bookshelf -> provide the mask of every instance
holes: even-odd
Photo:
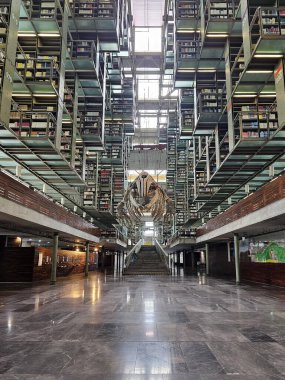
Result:
[[[118,205],[121,201],[123,197],[124,192],[124,188],[125,172],[123,167],[119,167],[121,168],[114,168],[113,173],[113,214],[116,214],[117,207]]]
[[[275,133],[278,128],[278,118],[277,111],[275,107],[269,107],[261,105],[243,105],[236,119],[236,134],[242,139],[254,138],[258,138],[267,139]]]
[[[2,88],[2,84],[4,72],[5,57],[6,49],[6,45],[7,31],[9,15],[9,9],[8,5],[0,5],[0,89]]]
[[[57,15],[58,1],[54,0],[43,0],[45,1],[37,0],[33,0],[32,3],[32,18],[37,19],[55,19]]]
[[[277,8],[265,8],[261,7],[259,11],[259,15],[262,27],[262,34],[267,35],[284,35],[285,33],[285,11]]]
[[[123,126],[122,124],[114,123],[106,123],[105,121],[105,131],[104,129],[105,137],[106,141],[110,141],[117,140],[122,141],[123,130]]]
[[[68,51],[72,59],[82,60],[89,59],[93,60],[95,63],[96,57],[96,51],[97,53],[95,42],[91,40],[76,40],[74,39],[68,43]]]
[[[176,44],[177,54],[177,58],[181,60],[190,59],[196,59],[201,47],[201,42],[198,38],[194,33],[190,33],[192,34],[187,34],[183,36],[179,34],[179,40],[178,38]]]
[[[234,14],[234,9],[233,4],[234,6],[234,1],[230,0],[221,1],[209,0],[207,4],[206,16],[207,16],[211,19],[226,19],[233,18]]]
[[[101,160],[99,161],[103,162],[118,163],[118,162],[122,164],[123,160],[123,156],[122,145],[121,143],[117,143],[113,142],[114,143],[106,143],[105,147],[105,151],[101,153]]]
[[[82,134],[84,135],[101,136],[101,128],[102,128],[100,112],[98,110],[94,110],[84,109],[80,112],[82,112],[83,118],[83,123]]]
[[[106,212],[112,212],[112,176],[113,178],[112,171],[112,166],[110,165],[105,164],[100,166],[100,170],[98,172],[98,194],[97,203],[98,201],[97,207],[99,211]]]
[[[195,0],[178,0],[176,3],[176,12],[177,18],[181,19],[194,18],[198,16],[199,6],[198,2]]]
[[[199,93],[198,100],[198,106],[200,113],[221,113],[225,104],[225,94],[223,94],[223,88],[210,87],[208,88],[202,88]]]
[[[176,229],[180,228],[186,221],[187,214],[188,210],[187,188],[188,184],[188,142],[184,140],[180,140],[178,135],[177,137],[176,148],[176,162],[175,185],[175,195],[176,217]]]
[[[109,18],[114,19],[116,16],[115,12],[117,8],[117,2],[110,0],[73,0],[72,2],[75,15],[79,17],[86,18],[102,18],[100,19]]]
[[[22,112],[18,110],[16,111],[12,111],[10,115],[10,119],[9,126],[19,137],[24,138],[48,138],[53,140],[55,135],[56,121],[52,113],[44,112]]]

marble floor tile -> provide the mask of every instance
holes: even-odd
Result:
[[[87,280],[77,275],[69,279],[59,280],[56,286],[51,286],[47,283],[31,285],[11,284],[0,284],[0,380],[201,380],[285,380],[285,293],[283,289],[258,285],[235,285],[232,281],[208,278],[205,285],[201,285],[194,276],[185,277],[147,276],[119,278],[92,273]]]
[[[212,352],[215,356],[224,369],[227,375],[231,375],[235,374],[240,375],[281,375],[277,368],[275,368],[274,364],[264,359],[254,348],[252,343],[245,343],[217,342],[208,342],[208,345]]]

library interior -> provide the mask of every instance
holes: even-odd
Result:
[[[285,0],[0,0],[0,380],[285,380],[285,29]]]

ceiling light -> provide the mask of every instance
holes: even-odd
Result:
[[[54,94],[34,94],[35,97],[55,97],[58,95]]]
[[[195,32],[195,29],[181,29],[183,30],[178,30],[175,32],[180,33],[191,33]]]
[[[28,33],[30,32],[19,32],[18,35],[18,37],[36,37],[36,34],[34,32]]]
[[[254,58],[282,58],[283,56],[283,54],[256,54],[255,53]]]
[[[38,36],[41,37],[58,37],[61,35],[57,33],[39,33]]]
[[[184,73],[182,72],[188,73],[193,72],[193,73],[197,70],[193,69],[178,69],[177,72],[179,72]]]
[[[214,33],[212,34],[213,33],[205,35],[208,37],[215,38],[224,38],[228,37],[228,34],[224,33]]]
[[[235,94],[234,97],[245,98],[251,97],[255,97],[258,95],[254,94]]]
[[[273,73],[273,71],[271,70],[250,70],[246,71],[246,73],[255,74],[260,74]]]
[[[30,97],[33,96],[29,93],[12,93],[12,97]]]

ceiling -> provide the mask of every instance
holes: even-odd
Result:
[[[134,20],[134,26],[162,26],[162,17],[164,12],[164,8],[165,0],[132,0],[132,5]]]

